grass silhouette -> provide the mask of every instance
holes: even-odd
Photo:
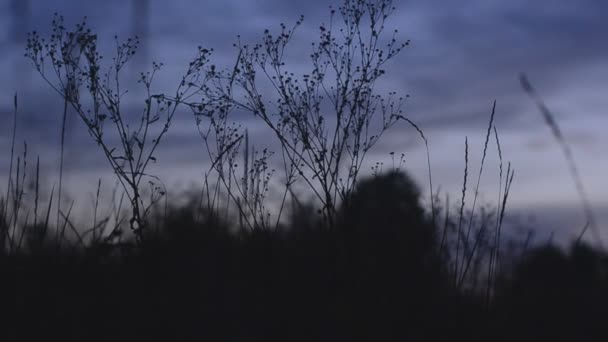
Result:
[[[471,290],[454,286],[449,253],[440,253],[440,230],[432,224],[432,217],[423,210],[415,184],[402,172],[393,171],[362,180],[349,203],[340,209],[340,223],[332,229],[312,221],[307,227],[287,224],[280,230],[234,231],[214,213],[199,213],[196,204],[170,209],[143,244],[101,244],[87,246],[58,244],[52,229],[43,235],[44,227],[29,227],[22,251],[1,255],[3,312],[2,331],[7,340],[35,340],[51,336],[67,340],[160,340],[173,339],[329,341],[344,340],[444,340],[448,338],[510,340],[524,336],[524,340],[544,340],[566,336],[576,338],[584,331],[601,333],[606,304],[608,256],[582,243],[574,244],[568,253],[549,245],[528,250],[521,258],[504,261],[492,292],[492,301],[487,305],[485,289]],[[311,215],[303,204],[303,213],[294,212],[293,218]]]
[[[185,339],[203,337],[226,340],[256,339],[273,340],[363,340],[404,336],[444,336],[442,330],[435,330],[436,313],[446,314],[453,298],[445,267],[438,255],[437,235],[418,203],[418,195],[411,181],[401,172],[377,176],[361,183],[349,207],[341,209],[344,222],[334,229],[286,229],[279,231],[257,230],[234,234],[209,214],[210,221],[197,222],[196,209],[186,207],[170,211],[161,227],[139,247],[124,251],[113,245],[109,251],[93,246],[82,249],[53,246],[55,237],[48,235],[43,242],[35,240],[38,231],[31,228],[32,238],[27,240],[27,251],[2,257],[3,273],[9,281],[3,283],[7,312],[11,312],[3,331],[13,339],[32,339],[44,336],[64,336],[69,340],[93,340],[158,338]],[[377,200],[371,208],[365,200],[369,195]]]

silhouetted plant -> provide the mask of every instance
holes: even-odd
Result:
[[[282,198],[284,202],[291,186],[298,180],[304,182],[322,205],[322,214],[328,226],[334,224],[339,202],[347,200],[354,188],[365,156],[385,131],[401,119],[413,124],[402,116],[403,99],[392,92],[385,96],[377,95],[374,90],[376,83],[386,72],[384,68],[409,42],[400,43],[395,39],[396,31],[386,41],[383,37],[386,21],[394,9],[392,0],[345,0],[339,10],[331,9],[330,24],[322,24],[319,29],[319,41],[313,44],[313,51],[310,56],[312,67],[309,73],[298,75],[289,70],[285,56],[296,29],[303,22],[301,17],[291,29],[283,24],[277,36],[266,30],[261,43],[250,45],[239,42],[235,44],[238,56],[232,69],[220,70],[211,65],[202,73],[197,82],[202,98],[201,102],[189,103],[197,118],[208,118],[212,127],[226,120],[227,115],[234,110],[243,110],[252,113],[269,128],[280,144],[286,181]],[[220,140],[229,132],[230,142],[217,149],[215,156],[230,155],[229,149],[236,150],[243,135],[225,128],[220,135]],[[270,83],[273,94],[268,97],[262,90],[263,81]],[[220,177],[230,183],[231,177],[220,173]]]
[[[152,94],[152,83],[156,74],[162,68],[162,63],[153,63],[151,72],[141,73],[140,82],[145,88],[144,108],[138,121],[129,121],[123,101],[126,91],[121,86],[120,73],[136,52],[139,43],[136,37],[120,44],[116,36],[116,52],[107,68],[103,66],[103,57],[98,50],[97,37],[86,24],[86,19],[71,31],[65,28],[63,17],[56,15],[52,23],[52,32],[49,39],[42,38],[36,31],[29,34],[26,49],[26,54],[42,77],[64,100],[76,113],[85,125],[90,135],[99,146],[117,177],[129,200],[132,213],[129,225],[139,242],[143,241],[143,232],[146,226],[145,214],[150,205],[164,195],[164,190],[155,184],[156,178],[146,173],[148,166],[157,160],[154,154],[161,140],[168,130],[179,102],[191,95],[193,77],[196,71],[206,60],[206,53],[199,54],[196,64],[191,64],[184,75],[171,100],[162,94]],[[144,179],[148,179],[154,193],[149,201],[142,197],[142,188]],[[108,122],[113,126],[114,132],[118,137],[120,143],[116,144],[108,137],[106,130]],[[84,86],[86,91],[80,90]]]
[[[9,226],[7,220],[5,216],[4,203],[4,199],[0,198],[0,211],[0,254],[3,254],[5,251],[6,239],[9,233],[8,230],[9,230]]]
[[[533,99],[541,114],[546,124],[551,130],[552,134],[560,146],[565,159],[568,164],[568,168],[577,191],[587,222],[581,234],[581,238],[589,227],[595,241],[602,250],[604,248],[597,224],[595,216],[580,175],[579,169],[575,161],[573,152],[563,134],[554,116],[542,99],[537,93],[525,74],[520,75],[520,82],[525,92]]]
[[[15,154],[15,148],[17,125],[18,99],[17,93],[14,96],[13,109],[13,122],[9,165],[6,189],[6,194],[4,198],[0,198],[0,225],[0,232],[2,235],[0,238],[0,249],[4,252],[8,240],[9,246],[9,250],[12,250],[13,246],[14,235],[11,234],[11,230],[13,218],[17,218],[20,207],[15,205],[17,204],[15,194],[19,193],[18,183],[19,185],[19,175],[17,175],[16,180],[17,186],[15,183],[15,179],[13,177],[13,166]]]

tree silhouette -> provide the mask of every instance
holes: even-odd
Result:
[[[407,255],[406,260],[415,260],[419,262],[427,262],[437,257],[438,243],[435,228],[428,219],[420,203],[420,193],[414,181],[404,172],[392,171],[385,174],[373,176],[360,182],[350,198],[342,204],[340,215],[342,222],[341,229],[346,238],[359,244],[363,244],[373,249],[375,253],[385,253],[393,249],[398,250],[403,256]]]
[[[508,281],[499,287],[498,301],[496,307],[506,319],[504,324],[509,326],[513,337],[525,333],[530,339],[541,340],[563,338],[579,339],[583,332],[588,336],[601,336],[605,333],[601,329],[603,319],[608,313],[608,284],[606,276],[608,269],[605,255],[589,246],[576,243],[566,252],[555,246],[550,245],[538,247],[530,252],[516,263]]]

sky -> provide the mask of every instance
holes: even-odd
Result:
[[[386,27],[400,30],[398,37],[412,43],[386,67],[389,71],[377,89],[410,95],[404,114],[419,125],[429,140],[434,187],[454,200],[459,199],[464,167],[464,139],[469,138],[470,183],[474,183],[480,161],[486,130],[493,101],[497,102],[495,122],[500,136],[504,162],[510,161],[516,173],[507,210],[510,217],[566,238],[576,235],[586,223],[577,193],[560,149],[534,103],[521,88],[518,77],[524,71],[553,114],[572,150],[603,235],[608,237],[608,159],[606,155],[608,119],[608,48],[606,44],[608,3],[601,0],[557,1],[425,0],[395,0],[396,9]],[[244,42],[257,42],[265,29],[277,30],[280,23],[293,24],[302,14],[306,20],[296,33],[290,63],[294,70],[305,70],[309,65],[306,56],[311,42],[317,40],[319,24],[329,22],[329,5],[340,6],[339,0],[286,1],[282,0],[172,0],[117,0],[95,1],[57,0],[0,0],[0,123],[0,150],[5,157],[10,148],[13,93],[19,93],[18,142],[27,141],[30,159],[39,154],[47,185],[56,182],[61,110],[61,100],[43,81],[23,56],[26,32],[33,30],[48,34],[54,12],[62,13],[70,26],[86,16],[102,45],[109,48],[114,35],[125,38],[135,33],[143,36],[141,51],[129,72],[148,71],[152,60],[163,62],[165,67],[157,82],[158,89],[169,89],[195,53],[197,45],[213,48],[216,62],[230,64],[236,56],[233,44],[239,34]],[[192,115],[185,111],[179,113],[158,155],[158,164],[153,171],[176,193],[199,183],[206,161],[202,143],[197,133]],[[96,189],[98,177],[110,188],[112,183],[109,167],[76,117],[72,115],[68,121],[66,168],[68,190],[74,198],[88,198]],[[388,161],[389,151],[406,154],[406,167],[428,197],[428,183],[424,145],[410,127],[398,125],[387,134],[368,157],[368,162]],[[480,191],[481,200],[496,204],[498,185],[498,160],[495,146],[490,144]],[[246,123],[260,147],[268,143],[261,127],[249,119]],[[0,180],[6,179],[9,158],[0,159]],[[138,93],[135,89],[129,99],[136,106]],[[21,142],[16,150],[23,151]]]

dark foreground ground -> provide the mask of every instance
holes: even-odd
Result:
[[[585,245],[575,244],[566,252],[551,246],[531,248],[516,258],[503,260],[494,281],[488,284],[482,271],[470,278],[479,282],[457,284],[453,270],[454,250],[438,248],[441,236],[424,215],[415,198],[408,207],[390,197],[384,203],[353,201],[353,206],[333,228],[325,228],[308,217],[295,215],[292,224],[279,232],[259,230],[235,234],[216,222],[196,220],[194,210],[173,210],[162,223],[162,228],[150,234],[140,246],[97,244],[84,248],[58,247],[52,238],[43,239],[27,238],[22,252],[0,254],[0,341],[6,341],[300,341],[510,341],[605,340],[608,311],[608,260],[604,254]]]

